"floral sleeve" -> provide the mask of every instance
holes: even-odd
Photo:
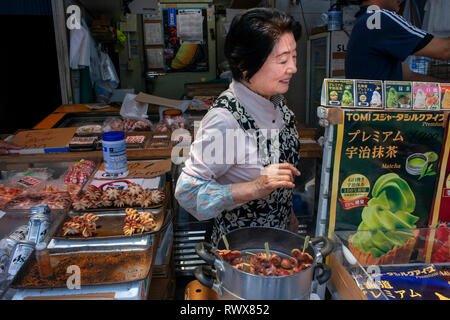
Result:
[[[232,198],[231,185],[222,185],[214,180],[205,180],[194,177],[182,172],[178,179],[175,191],[175,197],[183,208],[199,220],[207,220],[215,217],[221,214],[226,208],[234,205],[235,204]]]

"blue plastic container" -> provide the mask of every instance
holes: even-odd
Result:
[[[125,136],[124,132],[120,131],[112,131],[103,133],[102,138],[103,153],[104,159],[104,164],[105,172],[111,175],[116,175],[128,174],[127,163],[126,145]]]

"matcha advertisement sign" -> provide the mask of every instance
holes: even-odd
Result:
[[[398,111],[380,112],[372,111],[344,111],[344,123],[335,126],[330,188],[328,229],[330,237],[333,231],[352,230],[356,231],[349,239],[349,248],[355,257],[363,264],[407,263],[417,237],[414,233],[413,229],[425,227],[429,224],[444,134],[444,113],[427,111],[418,112]],[[403,261],[397,261],[395,257],[402,257]]]

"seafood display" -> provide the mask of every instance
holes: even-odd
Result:
[[[165,132],[172,131],[178,129],[187,129],[189,128],[189,124],[187,120],[181,115],[177,116],[175,116],[168,118],[164,118],[161,122],[156,125],[155,130],[157,132]]]
[[[2,184],[0,184],[0,209],[4,207],[6,203],[7,203],[15,196],[23,192],[23,189],[19,188],[17,188],[7,187],[6,185]]]
[[[164,192],[156,189],[145,189],[141,186],[132,182],[125,191],[115,188],[109,188],[105,191],[93,185],[89,185],[84,192],[81,192],[79,196],[75,198],[72,205],[75,210],[80,211],[88,209],[108,208],[115,207],[119,208],[126,207],[139,207],[146,208],[161,205],[165,198]]]
[[[123,210],[114,210],[103,212],[84,212],[68,216],[60,228],[55,234],[56,239],[67,240],[71,239],[88,238],[103,239],[111,237],[116,238],[123,238],[134,235],[139,236],[145,233],[158,231],[162,226],[164,219],[164,214],[159,210],[146,210],[130,208]]]
[[[28,209],[36,205],[42,204],[46,204],[52,209],[66,209],[70,207],[72,200],[68,192],[50,192],[32,192],[22,193],[14,197],[5,205],[4,209]]]
[[[91,236],[95,233],[96,229],[96,225],[95,221],[99,220],[97,216],[91,213],[86,213],[81,216],[77,216],[73,217],[71,221],[65,222],[63,226],[63,235],[75,235],[80,234],[86,238]]]
[[[152,131],[152,124],[149,120],[145,119],[140,120],[136,119],[129,118],[125,118],[123,121],[123,125],[125,133],[126,132],[147,131]]]
[[[267,252],[260,252],[256,253],[248,252],[241,253],[240,251],[224,250],[216,250],[217,253],[228,263],[238,269],[252,274],[266,276],[285,276],[297,273],[309,268],[314,260],[311,255],[298,249],[291,249],[291,256],[283,258],[274,253],[267,254]]]
[[[64,178],[64,183],[68,184],[72,184],[82,186],[86,183],[89,177],[94,170],[96,165],[94,161],[85,160],[81,160],[81,161],[69,167],[68,172]]]
[[[124,228],[123,226],[123,231],[125,235],[131,235],[137,233],[142,233],[147,231],[151,231],[156,228],[156,222],[153,213],[149,212],[138,213],[137,209],[128,208],[124,211],[126,212],[125,223]]]
[[[147,119],[137,119],[127,118],[123,119],[115,118],[111,118],[106,120],[103,124],[102,129],[103,132],[114,131],[134,132],[141,131],[152,131],[153,127],[152,123]]]

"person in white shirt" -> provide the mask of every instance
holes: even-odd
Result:
[[[300,153],[300,145],[293,112],[287,107],[283,94],[288,91],[293,74],[297,72],[296,51],[296,43],[301,34],[301,26],[291,16],[274,9],[258,8],[249,10],[233,18],[225,43],[225,54],[234,78],[228,89],[219,96],[201,122],[194,141],[191,146],[190,155],[177,182],[175,196],[179,204],[199,220],[215,219],[211,237],[211,244],[216,245],[221,236],[237,228],[248,226],[263,226],[294,230],[298,223],[292,210],[292,193],[294,186],[294,176],[300,175],[298,168]]]

